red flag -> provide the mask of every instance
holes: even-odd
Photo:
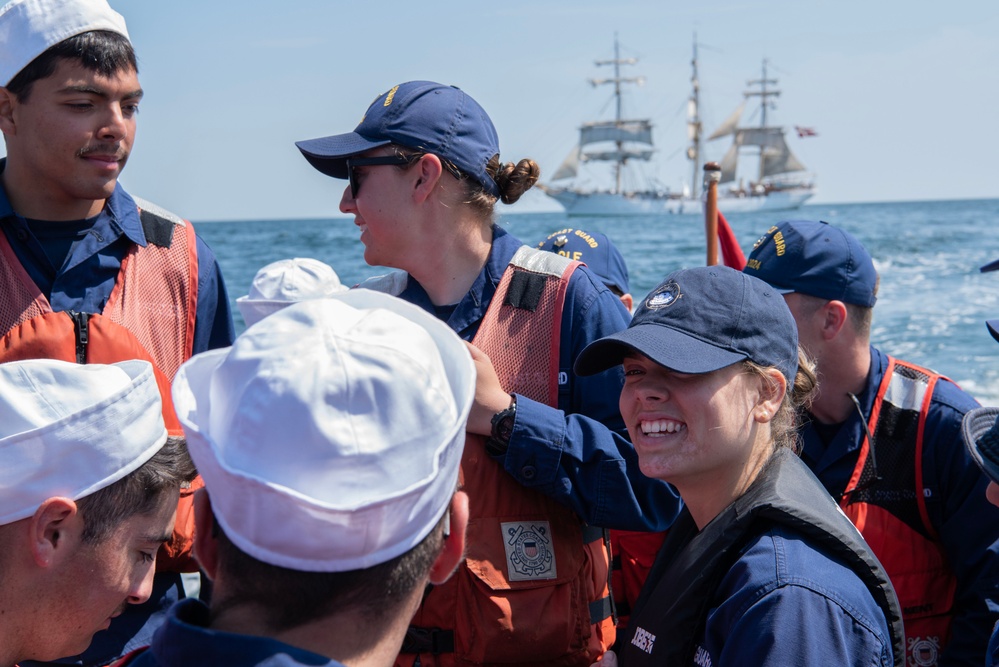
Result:
[[[740,271],[744,269],[746,265],[746,259],[730,227],[722,213],[719,210],[717,214],[718,222],[718,239],[724,265]]]
[[[795,129],[799,138],[818,136],[818,134],[814,128],[809,127],[795,126]]]

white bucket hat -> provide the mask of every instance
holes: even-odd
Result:
[[[406,553],[426,537],[442,517],[455,491],[467,420],[475,388],[475,368],[465,345],[447,326],[419,308],[394,297],[357,288],[328,298],[296,303],[259,322],[239,336],[232,347],[199,354],[180,367],[173,386],[174,405],[188,438],[189,450],[206,484],[217,521],[238,548],[262,562],[301,571],[332,572],[367,568]]]
[[[295,302],[311,299],[325,298],[346,290],[333,268],[321,261],[309,258],[295,258],[276,261],[261,268],[255,275],[248,294],[235,300],[247,326],[251,326],[265,317]]]
[[[75,35],[97,30],[103,30],[118,33],[129,39],[124,18],[112,9],[105,0],[12,0],[0,8],[0,85],[6,86],[21,70],[49,48]]]
[[[128,361],[110,365],[93,364],[83,365],[58,360],[28,360],[0,364],[0,524],[7,524],[31,516],[42,502],[53,497],[82,498],[118,481],[148,461],[165,443],[167,435],[162,416],[161,401],[151,363],[144,361]]]

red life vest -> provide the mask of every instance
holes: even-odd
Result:
[[[538,492],[521,485],[486,453],[484,437],[468,434],[461,466],[464,490],[469,494],[470,510],[465,559],[449,581],[428,591],[411,625],[396,665],[413,665],[418,656],[421,667],[507,664],[587,667],[615,642],[615,630],[608,585],[608,553],[604,530],[586,527],[571,510]],[[569,278],[579,263],[525,246],[517,252],[503,276],[474,341],[491,358],[504,389],[556,407],[560,332],[563,306]]]
[[[4,233],[0,234],[0,310],[0,363],[25,359],[48,358],[80,363],[110,363],[141,358],[152,363],[163,402],[164,420],[171,435],[184,435],[174,411],[169,384],[179,366],[192,355],[198,284],[196,238],[191,223],[143,201],[139,214],[148,244],[144,247],[134,244],[122,260],[121,267],[108,301],[100,314],[56,312],[18,260]],[[157,570],[198,571],[190,557],[193,529],[192,493],[201,485],[199,477],[190,489],[182,490],[173,539],[164,548],[157,562]]]
[[[949,641],[957,580],[948,563],[927,511],[923,483],[923,457],[924,429],[934,388],[941,375],[915,365],[890,357],[869,418],[868,428],[874,440],[873,449],[865,435],[855,468],[841,501],[844,511],[857,527],[889,575],[900,603],[905,627],[907,664],[935,665],[940,652]]]
[[[626,629],[631,613],[668,532],[664,531],[655,532],[611,530],[609,532],[613,557],[612,564],[612,589],[618,620],[617,630],[619,635]]]

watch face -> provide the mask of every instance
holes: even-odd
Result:
[[[507,414],[500,418],[495,429],[496,437],[509,441],[510,437],[511,437],[514,424],[514,414]]]

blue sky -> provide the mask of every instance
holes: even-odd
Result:
[[[145,90],[136,147],[122,179],[127,189],[195,220],[325,217],[335,213],[343,183],[313,172],[294,147],[294,140],[350,131],[376,94],[406,79],[429,79],[460,86],[484,105],[498,129],[504,160],[532,157],[550,174],[573,145],[578,125],[606,109],[610,88],[591,88],[585,79],[597,74],[593,60],[610,57],[616,31],[624,54],[642,59],[632,71],[648,81],[628,97],[629,115],[652,117],[662,160],[661,178],[678,188],[690,170],[681,154],[685,139],[683,103],[689,92],[692,33],[698,33],[704,122],[709,131],[736,107],[747,79],[758,77],[762,58],[768,58],[783,91],[775,117],[786,124],[814,127],[820,136],[791,143],[794,151],[818,177],[818,203],[998,197],[996,158],[999,153],[999,13],[993,0],[874,0],[733,2],[543,0],[485,3],[451,0],[421,2],[386,1],[254,0],[110,0],[125,17],[140,59],[140,79]],[[516,207],[558,210],[540,193]],[[715,159],[725,149],[711,144]]]

